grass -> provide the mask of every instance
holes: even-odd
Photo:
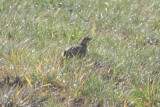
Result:
[[[108,1],[102,0],[97,1],[93,0],[37,0],[39,1],[31,0],[1,0],[0,3],[0,81],[0,106],[41,106],[52,107],[69,106],[95,106],[99,107],[104,106],[126,106],[160,106],[160,82],[159,78],[160,64],[159,58],[160,54],[159,42],[160,38],[159,34],[160,30],[159,20],[160,22],[160,0],[112,0]],[[66,47],[78,43],[84,36],[88,36],[92,38],[92,40],[88,45],[88,50],[85,59],[79,59],[65,60],[62,55]]]

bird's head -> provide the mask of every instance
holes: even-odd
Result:
[[[87,45],[87,43],[91,40],[93,40],[91,38],[87,37],[86,37],[82,40],[81,44],[83,44]]]

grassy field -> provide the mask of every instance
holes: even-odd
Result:
[[[0,106],[12,107],[13,106],[34,106],[57,107],[89,107],[133,107],[152,106],[156,107],[160,106],[160,42],[160,0],[26,0],[0,0]],[[68,46],[79,43],[86,36],[91,37],[92,41],[88,45],[87,53],[84,59],[76,59],[68,60],[63,58],[63,52]]]

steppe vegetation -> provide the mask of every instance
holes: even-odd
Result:
[[[160,0],[0,0],[0,106],[12,107],[13,106],[30,106],[61,107],[73,107],[86,107],[88,106],[93,107],[128,107],[154,106],[156,107],[160,106],[160,42]],[[88,45],[88,50],[84,59],[80,59],[74,58],[70,60],[63,59],[63,52],[68,46],[79,43],[82,38],[87,36],[93,39]]]

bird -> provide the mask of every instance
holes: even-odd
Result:
[[[75,45],[68,48],[64,51],[64,55],[66,58],[70,58],[68,57],[73,58],[75,56],[79,56],[77,57],[82,58],[85,56],[87,48],[87,45],[90,40],[93,40],[91,38],[87,37],[85,37],[81,42],[80,44]]]

